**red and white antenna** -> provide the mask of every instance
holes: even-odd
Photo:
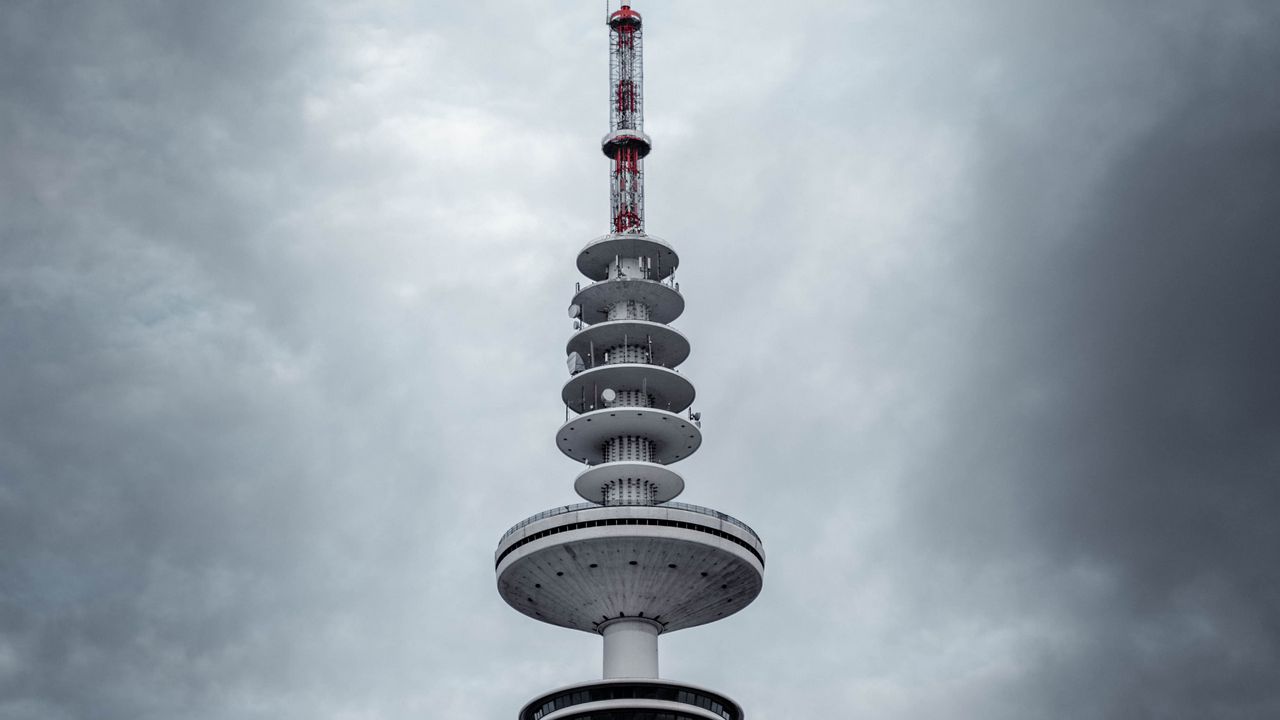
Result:
[[[612,160],[611,177],[611,233],[644,234],[644,204],[643,159],[651,150],[651,141],[643,131],[643,99],[642,20],[640,15],[625,4],[607,16],[610,35],[610,132],[602,141],[603,153]]]

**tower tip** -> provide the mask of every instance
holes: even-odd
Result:
[[[633,25],[639,25],[642,21],[641,15],[631,8],[630,4],[622,4],[619,9],[610,14],[608,18],[608,24],[614,26],[626,24]]]

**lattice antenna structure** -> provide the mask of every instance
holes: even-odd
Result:
[[[643,27],[641,15],[624,4],[620,9],[609,16],[610,40],[610,131],[601,144],[604,154],[611,159],[611,230],[615,233],[644,233],[644,193],[643,160],[651,150],[650,138],[644,133],[643,100]]]
[[[610,125],[601,147],[611,162],[612,214],[609,233],[588,243],[576,256],[577,269],[592,282],[577,285],[568,309],[573,328],[565,349],[569,378],[560,390],[566,418],[554,437],[558,449],[581,467],[573,488],[586,502],[549,509],[519,522],[502,536],[494,556],[499,595],[515,610],[542,622],[603,637],[603,678],[545,692],[524,705],[518,720],[742,720],[742,708],[721,693],[658,677],[658,636],[720,620],[748,607],[762,590],[765,555],[761,539],[748,525],[720,511],[673,501],[685,488],[685,480],[671,466],[695,453],[702,444],[701,415],[692,411],[695,386],[678,368],[691,353],[688,338],[669,325],[683,313],[686,304],[673,277],[680,260],[671,244],[644,231],[643,160],[652,147],[643,125],[642,18],[627,4],[607,16],[610,44]]]

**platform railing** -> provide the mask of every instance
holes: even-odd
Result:
[[[509,537],[530,524],[540,520],[560,515],[592,509],[600,509],[624,507],[645,507],[661,509],[674,509],[692,512],[703,515],[712,517],[728,523],[745,531],[753,537],[757,543],[761,542],[760,538],[749,525],[725,513],[712,509],[690,504],[675,502],[667,502],[656,505],[646,506],[642,505],[630,506],[605,506],[594,503],[578,503],[549,509],[527,518],[509,529],[501,538],[500,545]]]
[[[674,274],[660,280],[642,276],[638,277],[631,276],[611,277],[604,280],[593,281],[584,286],[582,285],[581,281],[575,282],[574,289],[574,295],[580,294],[584,289],[612,282],[623,281],[643,281],[662,285],[680,294],[680,283],[674,280]]]

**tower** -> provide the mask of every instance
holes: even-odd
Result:
[[[696,390],[676,368],[690,355],[689,340],[669,325],[685,310],[674,274],[680,260],[670,244],[644,231],[643,161],[652,147],[643,127],[642,17],[626,4],[608,16],[610,47],[610,127],[601,144],[610,163],[611,211],[609,233],[588,243],[577,255],[577,269],[592,282],[577,286],[569,308],[574,330],[566,346],[570,378],[561,389],[566,418],[555,437],[560,451],[583,466],[573,487],[588,502],[556,508],[525,519],[503,534],[495,554],[498,591],[507,604],[533,619],[603,636],[603,678],[547,692],[524,705],[518,720],[741,720],[743,712],[723,694],[659,678],[658,636],[719,620],[750,605],[762,588],[764,553],[761,540],[747,524],[714,509],[672,502],[684,489],[684,479],[670,466],[696,452],[702,441],[700,416],[691,410]]]

